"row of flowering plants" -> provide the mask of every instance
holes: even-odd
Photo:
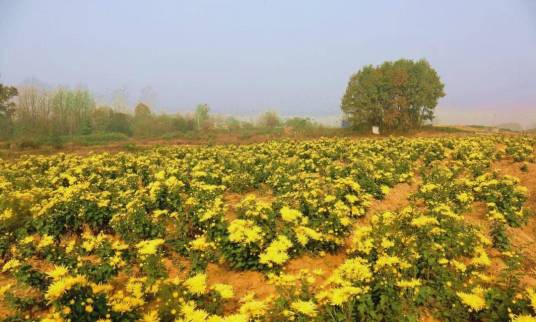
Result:
[[[422,316],[424,307],[434,312],[437,317],[448,320],[496,320],[534,314],[534,293],[509,280],[497,280],[488,272],[491,262],[488,252],[494,246],[500,250],[508,269],[515,270],[520,258],[509,246],[504,227],[520,227],[531,215],[524,205],[528,193],[514,177],[501,176],[490,169],[493,161],[503,158],[531,162],[530,150],[536,142],[530,138],[476,137],[472,138],[385,139],[381,140],[324,139],[300,142],[284,141],[238,146],[186,147],[165,147],[134,153],[38,156],[28,156],[12,161],[0,161],[0,312],[7,311],[6,321],[175,321],[334,320],[414,320]],[[238,271],[251,270],[261,272],[278,292],[263,300],[250,293],[237,298],[231,285],[210,281],[207,268],[211,264]],[[381,202],[398,183],[413,182],[417,172],[423,182],[411,199],[411,206],[398,211],[375,214],[364,226],[362,219],[373,202]],[[347,254],[346,262],[329,274],[312,270],[293,275],[284,273],[287,262],[302,255],[317,256],[329,253]],[[465,222],[463,216],[477,200],[488,206],[491,237]],[[239,201],[229,201],[238,193]]]

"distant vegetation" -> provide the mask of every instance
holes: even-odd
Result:
[[[497,128],[502,129],[518,132],[519,132],[523,131],[523,127],[520,124],[516,123],[505,123],[497,125]]]
[[[0,131],[8,133],[12,131],[11,124],[11,120],[13,116],[14,112],[15,105],[12,101],[12,98],[18,94],[18,90],[14,87],[10,87],[0,84]]]
[[[426,60],[415,61],[403,59],[392,62],[386,62],[378,66],[369,65],[363,68],[351,77],[341,103],[341,107],[352,127],[358,129],[370,128],[370,126],[377,126],[390,130],[407,130],[419,127],[428,121],[432,121],[434,117],[433,111],[441,97],[445,96],[444,87],[437,73]]]
[[[254,122],[243,121],[237,118],[210,114],[210,107],[205,104],[198,105],[194,112],[185,114],[156,114],[147,103],[139,102],[131,113],[124,102],[110,106],[97,104],[92,94],[87,89],[76,89],[58,88],[49,90],[35,86],[28,86],[17,88],[0,85],[0,139],[17,142],[20,147],[34,148],[42,144],[61,146],[65,141],[86,145],[101,144],[118,140],[125,140],[131,137],[145,139],[193,138],[212,133],[231,133],[244,136],[259,134],[295,133],[304,134],[325,131],[324,127],[307,118],[296,117],[285,119],[281,118],[276,112],[270,111],[264,113]]]
[[[140,139],[166,139],[209,140],[215,136],[230,134],[241,139],[266,135],[289,135],[314,136],[329,135],[342,130],[328,129],[305,117],[282,118],[274,111],[266,111],[254,121],[245,121],[235,117],[210,114],[209,105],[199,104],[192,113],[156,114],[147,102],[140,102],[133,108],[129,108],[124,97],[115,98],[110,104],[98,104],[92,94],[85,88],[72,89],[61,87],[50,89],[34,85],[16,87],[0,85],[0,139],[3,147],[15,144],[22,148],[35,148],[43,144],[59,147],[68,142],[83,145],[96,145],[133,138]],[[438,100],[445,95],[444,86],[437,73],[425,59],[416,61],[402,59],[375,66],[367,65],[351,77],[341,103],[341,108],[344,114],[346,127],[356,130],[370,131],[370,126],[380,126],[382,133],[390,134],[405,133],[410,130],[429,130]],[[513,131],[523,131],[518,123],[507,123],[496,127]],[[455,127],[432,128],[436,131],[453,132],[465,131]]]

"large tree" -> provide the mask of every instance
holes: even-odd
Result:
[[[351,77],[341,103],[341,107],[351,125],[356,128],[373,125],[389,129],[407,129],[421,126],[423,122],[434,119],[433,109],[437,106],[438,99],[444,96],[444,86],[437,73],[425,59],[416,61],[401,59],[394,62],[386,62],[378,66],[367,65]]]

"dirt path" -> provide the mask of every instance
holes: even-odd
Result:
[[[206,272],[209,286],[219,283],[227,284],[233,286],[234,296],[225,308],[226,313],[235,312],[239,306],[239,300],[250,292],[254,292],[257,298],[261,299],[265,299],[271,295],[276,295],[276,290],[274,286],[269,284],[268,283],[265,277],[261,272],[253,271],[235,271],[227,269],[222,265],[210,263],[207,268]]]
[[[416,192],[422,180],[418,177],[415,177],[413,182],[409,183],[401,183],[390,189],[389,193],[385,197],[383,200],[373,200],[372,204],[369,208],[366,215],[359,220],[367,223],[373,214],[388,211],[395,211],[409,205],[409,201],[408,199],[410,195]]]

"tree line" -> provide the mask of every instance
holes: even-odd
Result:
[[[82,135],[97,133],[119,133],[127,136],[142,137],[159,137],[168,133],[178,132],[182,133],[215,129],[241,130],[239,129],[291,127],[302,131],[317,127],[309,118],[294,118],[283,121],[275,112],[264,112],[256,122],[245,122],[233,117],[223,117],[210,114],[210,110],[207,104],[200,104],[192,114],[155,114],[147,103],[139,102],[131,113],[126,111],[125,102],[104,106],[96,104],[94,97],[87,89],[70,89],[61,87],[51,90],[36,86],[25,86],[17,88],[0,84],[0,138],[5,139],[21,137],[58,137]],[[386,62],[377,66],[367,65],[351,77],[341,102],[341,108],[347,122],[353,129],[370,129],[370,125],[389,130],[407,130],[420,127],[423,123],[433,120],[435,108],[439,99],[445,95],[444,86],[437,73],[426,60],[415,61],[403,59],[392,62]]]
[[[124,106],[117,106],[99,105],[91,93],[86,89],[72,89],[60,87],[51,90],[36,86],[23,86],[17,87],[0,85],[0,139],[35,138],[63,138],[71,136],[79,136],[108,133],[116,133],[131,137],[146,138],[156,138],[175,133],[202,132],[220,129],[231,131],[258,129],[280,129],[284,127],[291,127],[297,130],[308,130],[321,127],[308,118],[295,117],[284,120],[273,111],[269,111],[262,114],[254,121],[248,122],[229,116],[223,116],[210,114],[210,107],[205,104],[199,104],[192,113],[161,114],[155,113],[147,103],[140,102],[133,108],[132,112],[128,112]]]

